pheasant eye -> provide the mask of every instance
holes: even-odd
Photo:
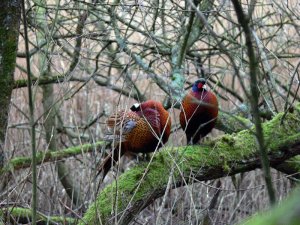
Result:
[[[138,111],[140,111],[140,104],[139,103],[135,103],[135,105],[134,103],[130,109],[135,112]]]

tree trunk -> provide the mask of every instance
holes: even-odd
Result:
[[[0,102],[0,164],[0,168],[4,167],[5,159],[5,154],[4,150],[5,146],[5,139],[7,126],[9,107],[12,92],[13,88],[14,77],[13,76],[15,68],[17,49],[18,43],[19,29],[21,14],[21,1],[19,0],[12,1],[8,0],[0,1],[0,60]],[[0,185],[0,192],[6,186],[7,180],[2,178]]]

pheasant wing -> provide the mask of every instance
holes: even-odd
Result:
[[[126,140],[126,135],[132,131],[132,129],[136,127],[138,119],[140,118],[136,113],[132,112],[129,112],[121,111],[109,117],[106,122],[107,124],[108,130],[106,135],[104,139],[108,141],[118,140],[122,142]]]

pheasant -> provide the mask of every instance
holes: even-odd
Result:
[[[218,114],[218,102],[215,94],[206,88],[206,80],[203,78],[201,78],[195,82],[192,87],[192,90],[189,91],[183,99],[182,104],[182,108],[180,114],[180,123],[182,128],[186,134],[188,144],[196,144],[200,139],[204,137],[214,128]]]
[[[105,140],[117,143],[117,145],[104,160],[99,171],[100,174],[103,171],[102,181],[114,163],[117,162],[122,155],[127,152],[140,153],[146,153],[153,152],[167,142],[171,131],[171,119],[168,112],[164,108],[161,103],[153,100],[149,100],[140,104],[137,103],[132,106],[129,111],[122,110],[110,116],[106,122],[108,130],[108,134],[106,135]]]

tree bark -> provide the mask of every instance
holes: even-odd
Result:
[[[14,78],[13,76],[15,68],[17,49],[18,43],[19,29],[21,14],[21,1],[19,0],[12,1],[8,0],[0,1],[0,60],[0,102],[0,164],[0,168],[4,167],[5,159],[5,155],[4,151],[6,131],[8,118],[9,106],[12,92],[13,88]],[[6,185],[7,179],[2,179],[0,186],[1,191]]]

